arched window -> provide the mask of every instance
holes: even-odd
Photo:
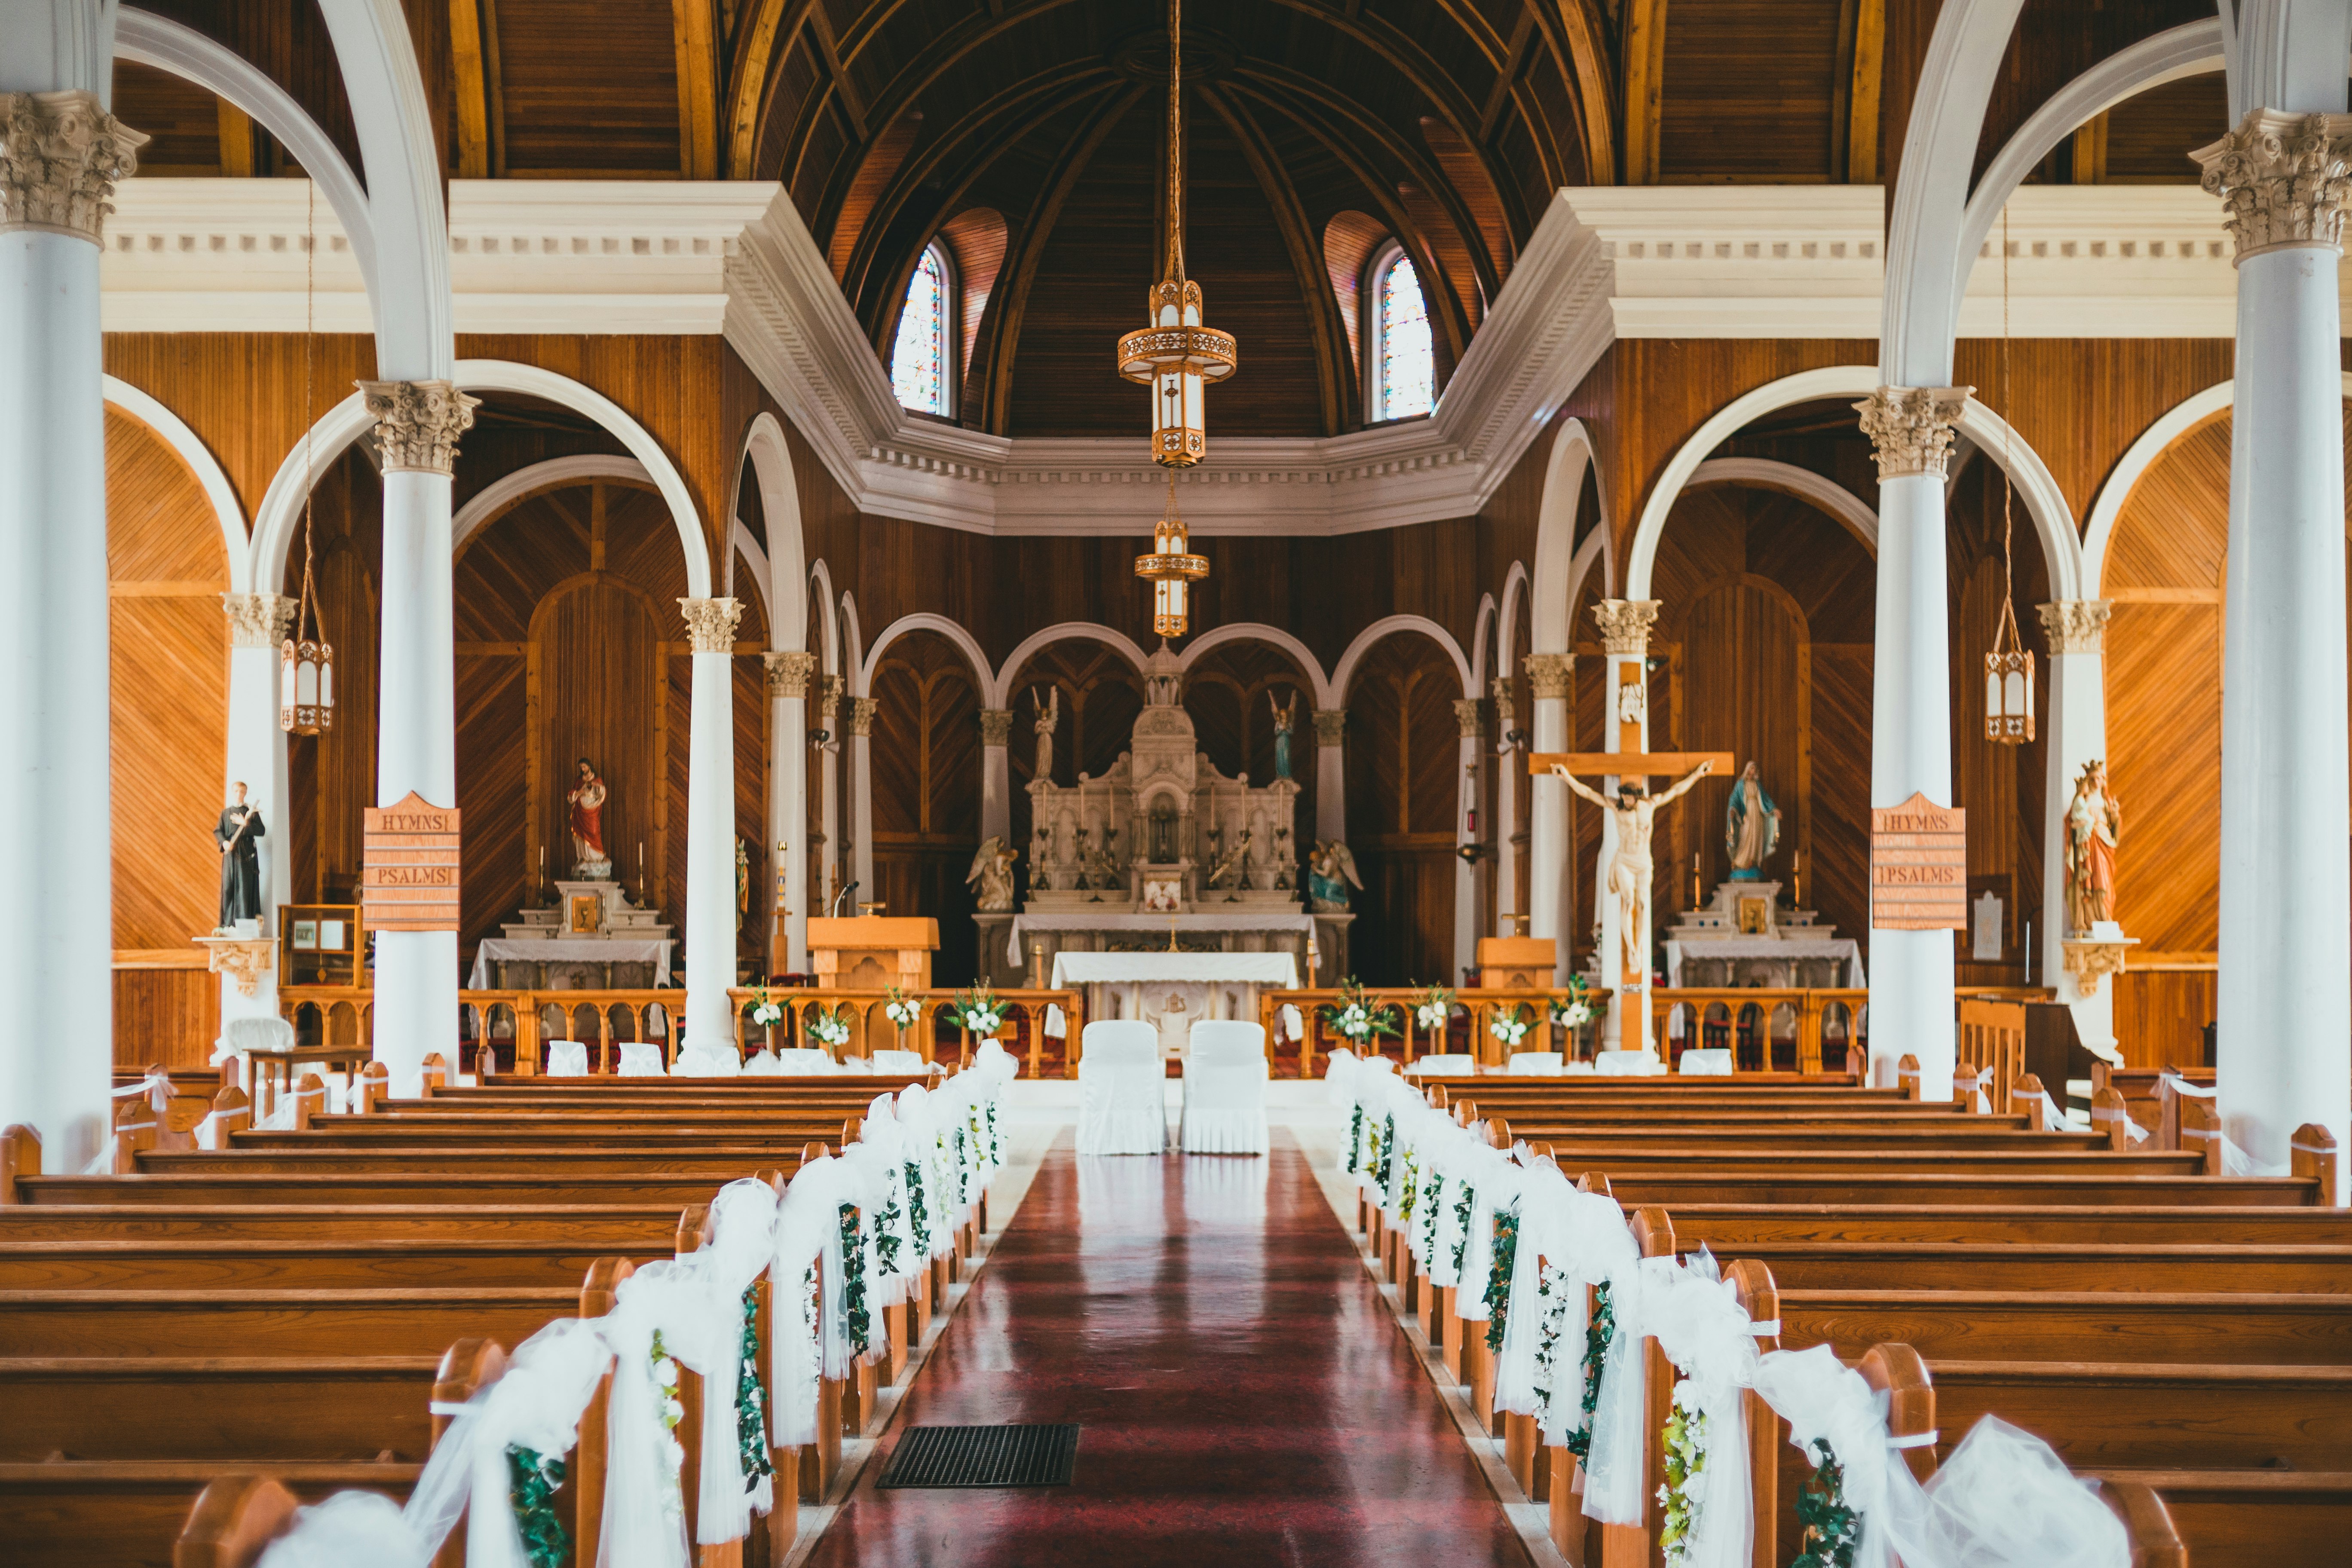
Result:
[[[1435,404],[1434,368],[1431,327],[1424,293],[1412,264],[1400,247],[1391,244],[1375,258],[1365,300],[1366,421],[1370,423],[1429,415]]]
[[[891,360],[891,374],[896,398],[905,408],[951,417],[954,375],[953,294],[949,263],[942,247],[935,242],[926,249],[910,280]]]

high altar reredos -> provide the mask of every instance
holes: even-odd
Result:
[[[1222,773],[1198,749],[1193,721],[1181,704],[1182,665],[1164,643],[1145,663],[1146,703],[1132,730],[1130,747],[1099,780],[1080,773],[1075,787],[1035,779],[1027,785],[1033,808],[1028,898],[1020,910],[977,914],[982,974],[1000,984],[1012,983],[1035,967],[1047,976],[1059,952],[1167,952],[1171,942],[1186,952],[1282,952],[1291,955],[1302,978],[1308,976],[1311,943],[1320,973],[1344,973],[1348,913],[1307,911],[1296,826],[1297,784],[1286,777],[1260,785]]]

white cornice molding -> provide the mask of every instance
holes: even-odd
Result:
[[[1148,533],[1166,479],[1134,440],[1003,438],[912,415],[896,405],[883,367],[789,197],[772,182],[508,182],[450,183],[451,269],[460,332],[725,335],[861,511],[998,533]],[[1607,186],[1557,192],[1431,417],[1329,438],[1263,438],[1214,432],[1208,463],[1180,477],[1181,510],[1197,533],[1340,533],[1475,515],[1612,342],[1645,338],[1874,338],[1883,282],[1883,192],[1875,186]],[[107,236],[104,308],[108,331],[300,331],[306,317],[305,225],[319,234],[314,321],[320,331],[369,331],[360,274],[330,205],[296,180],[141,179],[123,182]],[[2019,337],[2231,336],[2235,280],[2213,199],[2185,186],[2024,187],[2011,202],[2010,331]],[[1972,276],[1961,325],[1973,337],[2001,331],[2000,259],[1989,242]]]

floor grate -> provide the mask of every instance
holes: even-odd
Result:
[[[1014,1425],[982,1426],[915,1426],[906,1429],[877,1486],[880,1488],[1008,1488],[1072,1484],[1080,1427],[1076,1425]]]

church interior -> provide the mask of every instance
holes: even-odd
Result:
[[[2275,1568],[2340,1562],[2352,1531],[2352,603],[2342,234],[2352,183],[2352,0],[0,0],[0,730],[19,891],[0,909],[14,1028],[0,1059],[0,1557],[36,1565],[703,1568],[1194,1561],[1660,1568]]]

